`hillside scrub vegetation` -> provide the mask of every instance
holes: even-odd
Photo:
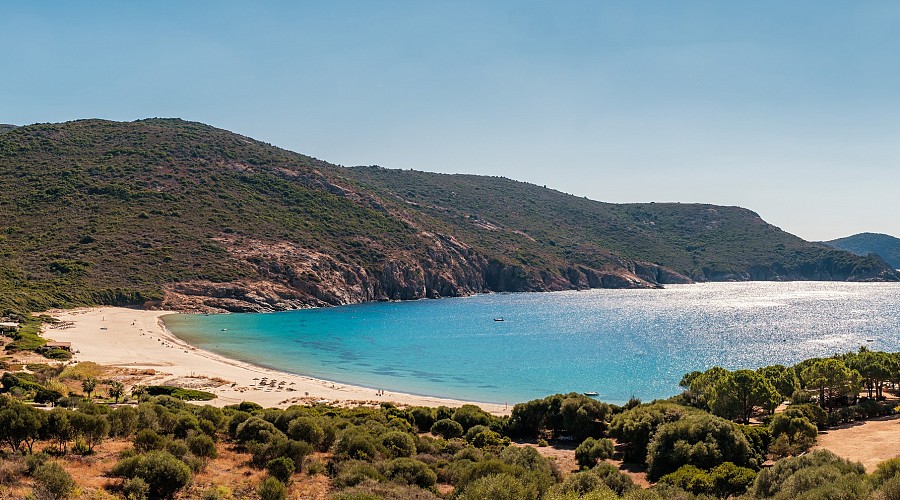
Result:
[[[832,280],[898,280],[900,276],[879,258],[860,256],[805,241],[769,225],[748,209],[707,205],[659,203],[618,205],[598,202],[499,177],[436,174],[369,167],[344,168],[207,125],[175,119],[149,119],[126,123],[95,120],[7,128],[0,136],[0,182],[7,187],[0,194],[0,314],[26,318],[29,312],[88,305],[136,305],[195,310],[266,311],[380,300],[454,296],[491,291],[535,291],[613,287],[642,288],[693,281],[799,279]],[[37,349],[23,337],[17,348]]]

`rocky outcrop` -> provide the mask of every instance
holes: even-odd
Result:
[[[556,273],[545,271],[533,275],[520,266],[507,264],[495,259],[488,260],[450,236],[425,234],[431,243],[423,259],[408,253],[384,260],[382,265],[374,269],[341,261],[330,255],[284,242],[270,243],[244,238],[221,238],[217,241],[258,277],[224,283],[205,281],[178,282],[165,287],[163,301],[152,305],[160,308],[201,312],[264,312],[367,302],[462,296],[490,292],[552,291],[595,288],[658,288],[663,283],[683,283],[691,280],[670,270],[648,263],[633,263],[629,266],[597,269],[586,266],[563,267]]]

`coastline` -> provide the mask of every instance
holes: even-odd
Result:
[[[72,343],[73,361],[89,361],[104,365],[133,370],[154,371],[142,375],[139,383],[146,385],[175,385],[207,391],[218,396],[208,404],[223,406],[250,400],[265,407],[282,407],[319,402],[342,406],[376,406],[384,401],[403,406],[460,406],[464,404],[474,404],[495,415],[509,415],[512,405],[465,401],[387,391],[380,397],[374,389],[283,372],[232,359],[194,347],[172,334],[165,326],[160,317],[178,313],[174,311],[149,311],[119,307],[96,307],[67,310],[52,310],[46,312],[61,323],[44,327],[42,334],[47,339]],[[269,385],[260,385],[261,378],[269,381]]]

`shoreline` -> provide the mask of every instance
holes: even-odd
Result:
[[[205,403],[220,407],[249,400],[265,407],[284,407],[296,404],[312,404],[319,402],[340,406],[376,406],[384,401],[403,406],[460,406],[464,404],[474,404],[495,415],[510,415],[512,405],[457,400],[385,390],[380,397],[375,389],[284,372],[225,357],[193,346],[179,338],[167,329],[161,317],[178,313],[174,311],[150,311],[120,307],[95,307],[64,310],[52,310],[45,313],[61,321],[42,327],[42,337],[56,341],[72,343],[73,361],[85,361],[131,370],[152,370],[156,373],[141,375],[140,385],[177,385],[214,393],[218,398]],[[269,384],[261,385],[263,379]]]

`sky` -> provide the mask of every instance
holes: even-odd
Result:
[[[25,124],[95,118],[127,121],[150,117],[175,117],[207,123],[337,164],[504,176],[607,202],[673,201],[736,205],[752,209],[773,224],[809,240],[826,240],[865,231],[900,234],[900,2],[850,1],[487,1],[225,1],[84,2],[0,0],[0,46],[4,47],[0,77],[0,123]]]

